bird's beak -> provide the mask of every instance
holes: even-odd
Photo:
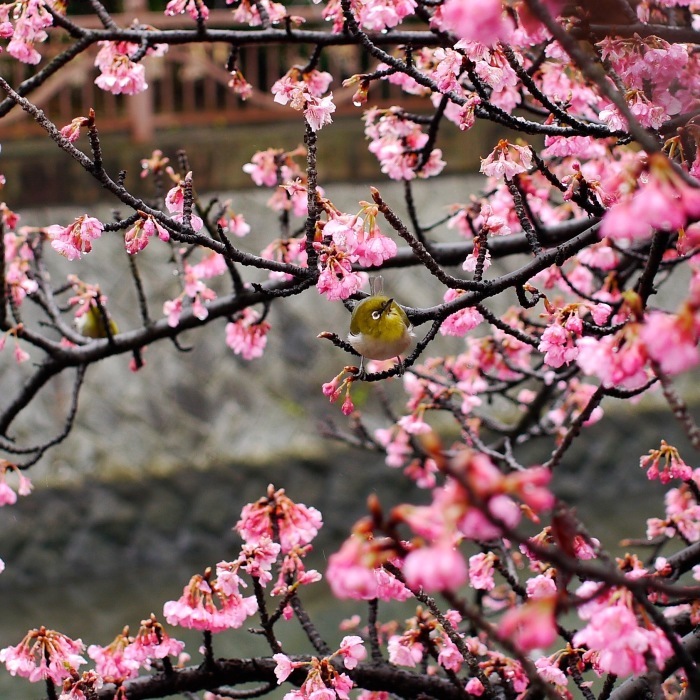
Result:
[[[381,312],[382,316],[391,306],[393,302],[393,298],[390,298],[381,308],[380,314]]]

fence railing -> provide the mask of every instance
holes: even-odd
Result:
[[[279,45],[241,47],[237,63],[253,88],[252,95],[244,102],[227,87],[231,77],[225,68],[230,47],[220,44],[195,44],[171,46],[163,56],[148,56],[143,59],[149,90],[134,96],[115,96],[100,89],[93,83],[98,74],[94,64],[97,46],[78,56],[29,96],[56,125],[63,126],[78,116],[86,116],[90,108],[95,108],[101,133],[128,132],[137,143],[152,140],[155,130],[165,128],[269,122],[294,118],[292,111],[273,102],[270,90],[273,83],[293,64],[306,64],[310,47]],[[334,46],[323,51],[324,68],[342,79],[369,69],[367,56],[357,46]],[[40,128],[16,106],[0,123],[0,142],[39,134]],[[138,11],[138,22],[164,28],[192,27],[192,21],[186,16],[166,17],[162,14]],[[0,56],[0,72],[14,87],[28,77],[30,69],[3,52]],[[332,86],[338,116],[358,109],[350,103],[355,88],[342,88],[339,81]],[[371,94],[372,104],[387,106],[399,93],[399,89],[387,83]],[[231,25],[231,10],[211,10],[209,25],[223,27]],[[300,7],[291,13],[305,16],[309,27],[323,22],[317,7]],[[61,41],[50,39],[43,51],[45,62],[61,51]],[[73,19],[83,27],[100,26],[96,16],[81,16]],[[118,26],[128,26],[134,18],[134,13],[113,16]]]

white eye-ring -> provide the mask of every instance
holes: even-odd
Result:
[[[379,320],[381,316],[381,314],[379,311],[376,311],[372,312],[372,318],[375,320]]]

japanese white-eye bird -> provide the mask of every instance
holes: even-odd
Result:
[[[384,360],[395,358],[400,362],[399,356],[410,346],[413,335],[411,322],[403,309],[391,298],[381,293],[381,278],[375,278],[371,295],[357,304],[352,312],[348,342],[364,359]]]
[[[91,338],[107,338],[108,334],[104,319],[100,309],[96,305],[91,303],[87,311],[81,315],[77,317],[75,321],[77,329],[83,336]],[[109,335],[115,336],[118,332],[118,328],[116,322],[108,316],[109,331]]]

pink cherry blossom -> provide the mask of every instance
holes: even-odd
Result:
[[[241,0],[233,14],[234,22],[246,24],[252,27],[260,26],[262,22],[257,3],[246,0]],[[259,0],[260,6],[269,19],[271,24],[277,24],[283,20],[287,15],[285,6],[272,0]],[[227,4],[232,4],[233,0],[227,0]]]
[[[424,653],[424,646],[414,638],[395,635],[388,639],[388,647],[389,659],[392,663],[403,666],[414,667],[422,661]]]
[[[338,673],[333,675],[331,683],[332,685],[332,691],[329,700],[333,700],[333,693],[341,700],[350,700],[349,696],[349,692],[354,686],[352,679],[344,673]]]
[[[605,336],[599,339],[588,336],[579,338],[576,342],[579,352],[576,361],[586,375],[598,377],[605,386],[611,387],[638,388],[647,382],[646,366],[648,357],[640,336],[634,334],[634,328],[627,327],[624,336]]]
[[[284,557],[278,568],[279,576],[271,592],[272,596],[287,596],[291,590],[294,590],[303,585],[310,585],[321,580],[322,576],[317,570],[305,568],[304,559],[308,553],[312,550],[312,545],[308,544],[293,547],[289,552],[285,553]]]
[[[678,488],[669,489],[665,496],[665,519],[653,518],[647,519],[647,536],[651,538],[661,535],[669,537],[679,534],[691,542],[700,541],[700,507],[690,489],[686,485],[682,485]],[[697,482],[697,476],[693,479]]]
[[[70,142],[73,143],[80,137],[80,129],[87,126],[88,120],[83,117],[76,117],[67,125],[60,129],[60,134]]]
[[[569,332],[561,325],[557,323],[553,323],[544,330],[537,350],[545,353],[544,358],[544,362],[552,367],[557,368],[570,363],[576,359],[579,353],[579,349],[574,343],[575,336]]]
[[[445,319],[440,327],[440,332],[442,335],[462,337],[477,326],[482,323],[484,319],[481,313],[475,307],[467,307],[452,314]],[[449,302],[462,296],[465,292],[463,290],[449,289],[444,293],[443,302]]]
[[[536,660],[535,663],[538,673],[544,680],[559,687],[560,690],[569,683],[566,675],[552,658],[544,656]]]
[[[243,165],[243,171],[249,174],[256,185],[260,186],[275,187],[278,183],[278,163],[283,151],[274,149],[268,149],[265,151],[260,151],[254,154],[250,163]],[[283,175],[280,179],[284,179]]]
[[[645,673],[647,669],[646,654],[651,654],[657,665],[661,666],[673,654],[671,646],[664,634],[657,628],[647,628],[640,625],[633,611],[623,605],[597,606],[592,613],[584,618],[589,620],[588,625],[574,635],[573,644],[578,645],[585,645],[595,653],[595,664],[601,673],[613,673],[620,676],[637,675]]]
[[[556,599],[551,596],[535,599],[531,599],[520,605],[509,610],[503,617],[498,626],[499,634],[517,646],[521,651],[526,653],[536,649],[544,649],[553,643],[558,634],[555,613]]]
[[[234,212],[230,206],[230,199],[223,203],[222,210],[217,221],[217,225],[221,227],[226,233],[230,233],[240,238],[244,237],[250,232],[251,228],[244,218],[243,214]]]
[[[411,180],[416,177],[425,178],[439,174],[445,166],[440,149],[433,149],[425,160],[422,159],[421,150],[428,142],[428,135],[422,132],[420,126],[410,121],[394,110],[384,110],[370,109],[365,114],[365,133],[371,140],[369,149],[380,161],[382,171],[394,180]]]
[[[223,579],[221,583],[216,579],[212,580],[208,571],[203,575],[196,574],[185,587],[179,600],[169,601],[164,604],[163,613],[167,621],[171,624],[193,629],[206,630],[213,632],[219,632],[229,629],[241,627],[245,620],[257,611],[258,605],[255,596],[243,597],[237,587],[243,583],[238,578],[234,585],[230,579]]]
[[[167,192],[165,199],[165,204],[172,216],[173,220],[183,223],[185,198],[185,191],[186,183],[191,182],[192,177],[192,173],[188,172],[184,178],[178,181],[176,185]],[[196,232],[200,231],[203,226],[203,220],[197,215],[193,213],[190,216],[189,226]]]
[[[647,469],[647,478],[651,480],[658,478],[662,484],[666,484],[673,478],[687,481],[693,477],[693,469],[683,461],[677,449],[662,440],[659,450],[649,450],[648,455],[640,457],[640,468]],[[663,467],[659,468],[662,458],[663,460]]]
[[[555,582],[551,577],[543,575],[538,575],[528,580],[526,586],[527,596],[532,599],[552,598],[557,592],[557,587]]]
[[[440,639],[440,651],[437,660],[441,666],[456,673],[460,671],[465,659],[457,647],[445,633]]]
[[[509,143],[507,140],[501,140],[497,145],[489,156],[481,161],[481,172],[486,175],[498,179],[511,179],[517,174],[526,172],[532,166],[532,155],[529,148]]]
[[[356,534],[345,540],[339,551],[329,557],[326,578],[335,596],[340,599],[370,600],[376,598],[383,600],[404,600],[411,596],[411,592],[390,573],[379,567],[383,562],[383,558],[376,548],[382,543],[369,540]]]
[[[276,663],[275,670],[275,675],[279,685],[287,679],[298,665],[293,663],[289,657],[282,653],[276,653],[272,657]]]
[[[332,76],[326,72],[321,72],[315,69],[304,73],[297,67],[293,67],[287,74],[275,82],[271,89],[274,96],[274,101],[283,105],[289,104],[295,110],[303,110],[306,119],[312,131],[318,131],[324,126],[332,122],[331,114],[336,110],[332,93],[324,96],[332,80]]]
[[[19,235],[9,231],[4,234],[3,240],[5,247],[5,280],[12,302],[19,308],[27,296],[37,291],[39,287],[37,280],[32,277],[32,262],[35,258],[33,250],[28,243],[26,235]],[[13,228],[19,217],[5,210],[3,214],[3,222],[7,228]]]
[[[240,70],[237,69],[230,72],[231,76],[227,84],[234,94],[236,94],[243,101],[248,100],[253,94],[254,88],[246,79]]]
[[[94,81],[97,86],[104,90],[116,95],[122,94],[133,95],[145,91],[148,86],[145,80],[145,69],[143,64],[131,62],[130,56],[138,49],[137,45],[121,42],[99,41],[100,49],[95,60],[95,65],[100,69],[100,74]]]
[[[94,697],[104,684],[104,680],[100,674],[93,670],[82,672],[82,675],[72,674],[70,679],[64,680],[62,693],[58,696],[58,700],[88,700],[89,697]]]
[[[163,306],[163,314],[167,317],[169,326],[174,327],[178,326],[183,307],[183,303],[182,296],[173,300],[167,300]]]
[[[0,506],[9,505],[14,505],[17,500],[17,494],[9,485],[5,480],[5,475],[3,471],[2,479],[0,481]]]
[[[493,590],[495,586],[494,575],[494,564],[498,557],[492,553],[482,553],[484,552],[469,557],[469,582],[471,587],[475,589],[488,591]]]
[[[492,45],[499,41],[508,41],[514,29],[512,22],[506,14],[501,0],[446,0],[441,9],[440,22],[444,28],[454,32],[459,38],[471,41],[476,41],[486,45]]]
[[[69,260],[80,259],[82,255],[92,251],[92,241],[100,237],[104,227],[100,221],[85,214],[75,219],[73,223],[66,227],[55,225],[47,227],[46,231],[50,238],[52,247],[58,252]]]
[[[125,237],[125,246],[128,253],[133,255],[143,250],[148,244],[150,238],[156,234],[161,240],[166,242],[170,240],[170,233],[151,215],[144,215],[137,220],[133,227],[126,232]]]
[[[34,44],[44,42],[49,37],[45,30],[53,24],[53,18],[43,0],[28,0],[24,2],[11,3],[3,5],[4,10],[0,11],[0,36],[11,39],[7,46],[7,51],[11,56],[24,63],[31,64],[38,64],[41,60],[41,55],[37,50]],[[53,7],[54,12],[59,8]]]
[[[339,249],[333,244],[327,246],[314,244],[320,250],[319,261],[320,272],[317,282],[316,287],[320,294],[324,294],[328,300],[333,301],[347,299],[361,289],[367,276],[352,269],[351,256]]]
[[[401,21],[415,12],[417,4],[414,0],[370,0],[358,4],[358,9],[357,20],[364,29],[372,31],[381,31],[398,25]]]
[[[333,101],[332,93],[324,97],[307,96],[304,111],[305,118],[313,131],[318,131],[324,126],[332,123],[332,119],[331,114],[337,109]]]
[[[132,678],[137,676],[141,665],[139,661],[125,653],[134,639],[128,636],[128,627],[107,646],[103,647],[96,645],[90,645],[87,650],[88,656],[95,661],[95,669],[102,677],[109,677],[119,680]]]
[[[168,656],[179,657],[185,646],[184,642],[172,638],[152,614],[150,618],[142,621],[139,630],[132,643],[126,650],[126,654],[138,660],[143,668],[151,669],[153,660],[161,660]]]
[[[247,543],[257,543],[264,537],[271,538],[276,530],[279,534],[279,542],[284,554],[296,547],[308,544],[315,538],[322,524],[321,514],[317,509],[296,503],[287,496],[284,489],[276,490],[270,485],[266,496],[252,504],[248,504],[242,509],[240,518],[235,528]]]
[[[381,266],[383,262],[396,256],[398,249],[397,244],[390,238],[382,234],[378,226],[374,226],[369,230],[362,229],[358,242],[358,246],[354,249],[353,254],[357,256],[358,263],[364,267]]]
[[[270,571],[272,566],[277,560],[282,547],[277,543],[272,541],[269,537],[263,536],[258,542],[244,545],[241,551],[238,561],[243,569],[250,575],[258,579],[263,586],[272,579]]]
[[[433,592],[449,590],[454,591],[465,583],[468,577],[468,571],[466,563],[463,557],[456,548],[446,543],[428,547],[419,547],[408,554],[403,564],[402,570],[408,586],[414,589],[422,589],[428,592]]]
[[[60,684],[63,679],[71,676],[71,672],[87,661],[81,656],[84,646],[80,640],[73,640],[59,632],[41,627],[40,628],[29,631],[18,645],[5,647],[0,652],[0,663],[4,663],[9,673],[14,676],[18,675],[34,682],[49,680],[55,684]]]
[[[187,12],[195,21],[208,19],[209,15],[209,10],[205,3],[201,0],[169,0],[164,12],[165,16],[173,16]]]
[[[246,360],[251,360],[262,356],[267,343],[267,335],[271,327],[269,323],[263,321],[259,313],[250,308],[246,308],[240,313],[235,321],[229,322],[226,326],[226,344],[232,349],[235,354],[240,355]]]
[[[31,357],[27,351],[22,348],[18,342],[16,342],[14,347],[13,354],[15,361],[19,364],[23,363],[28,361]]]
[[[346,636],[341,641],[340,647],[337,654],[343,657],[343,662],[345,667],[350,670],[356,667],[358,663],[366,658],[367,652],[364,646],[363,641],[360,636]]]
[[[488,507],[490,518],[479,510],[475,508],[469,508],[458,523],[459,530],[466,538],[481,541],[493,539],[501,536],[502,532],[499,525],[494,524],[492,518],[510,528],[514,527],[520,522],[521,514],[519,507],[512,499],[504,495],[498,495],[490,499]]]
[[[634,191],[632,195],[613,205],[603,219],[600,229],[600,236],[623,241],[633,241],[648,238],[654,230],[673,231],[700,218],[700,188],[691,187],[676,173],[666,157],[661,154],[651,154],[647,162],[648,176],[645,183]]]
[[[274,96],[274,102],[284,105],[291,103],[296,104],[303,100],[303,96],[304,84],[288,73],[273,84],[270,90]]]
[[[640,333],[641,338],[650,357],[656,361],[664,374],[675,375],[688,370],[700,363],[700,352],[698,348],[698,341],[700,326],[690,308],[685,308],[678,314],[668,314],[658,311],[648,313]]]
[[[477,697],[480,697],[486,691],[481,681],[475,677],[470,678],[465,687],[466,692]]]

